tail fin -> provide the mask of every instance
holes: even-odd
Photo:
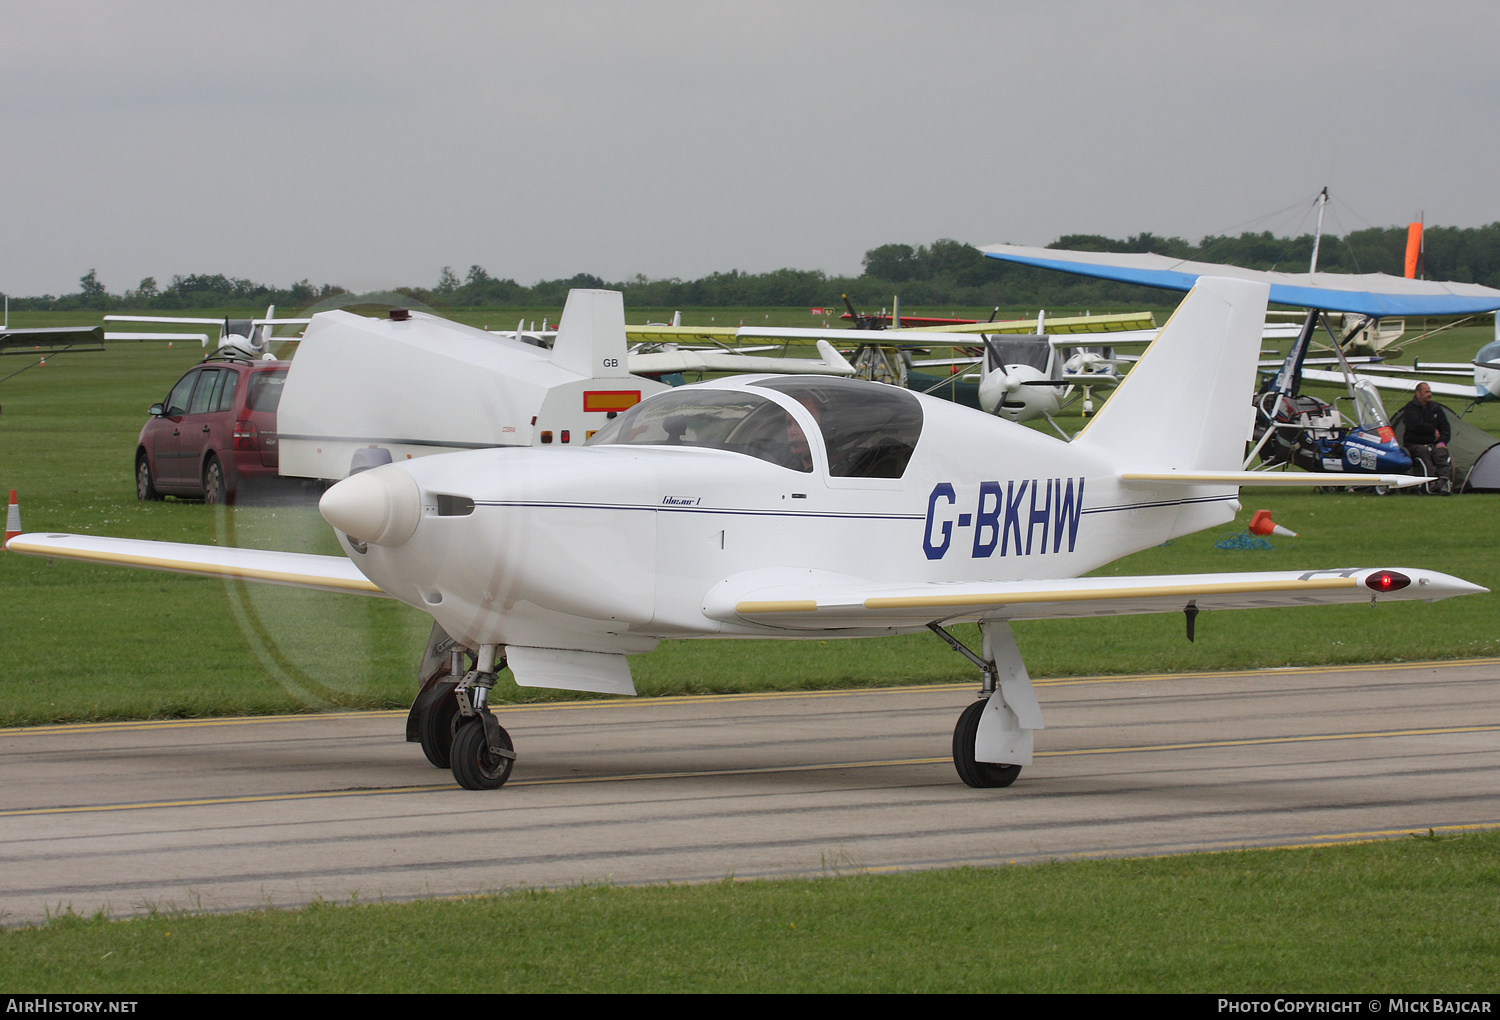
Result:
[[[1118,463],[1148,467],[1219,470],[1239,467],[1250,428],[1255,377],[1269,291],[1268,284],[1227,278],[1201,277],[1100,412],[1074,440],[1076,444],[1101,451]]]
[[[628,375],[623,299],[623,295],[618,291],[574,289],[569,292],[553,346],[552,363],[586,378],[624,377]]]

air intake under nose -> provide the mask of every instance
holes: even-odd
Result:
[[[421,491],[412,476],[400,467],[392,465],[358,473],[338,483],[325,492],[319,503],[319,511],[331,525],[354,539],[383,546],[399,546],[411,538],[421,518]]]

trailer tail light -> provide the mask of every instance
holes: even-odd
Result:
[[[1382,570],[1369,575],[1365,580],[1365,585],[1377,593],[1388,593],[1400,590],[1412,584],[1410,578],[1403,574],[1392,570]]]
[[[260,450],[260,439],[258,429],[252,421],[246,420],[240,420],[235,423],[233,434],[233,450],[253,452]]]

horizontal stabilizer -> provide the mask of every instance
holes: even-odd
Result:
[[[113,565],[281,585],[333,592],[388,597],[363,575],[347,557],[79,535],[34,533],[18,535],[6,544],[7,551],[55,559],[66,559],[96,564]]]
[[[1366,486],[1407,487],[1430,482],[1435,479],[1410,475],[1378,474],[1245,471],[1164,471],[1152,472],[1132,471],[1119,474],[1120,481],[1128,483],[1164,483],[1176,485],[1213,485],[1301,487],[1337,487]]]

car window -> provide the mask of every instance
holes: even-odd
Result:
[[[196,369],[183,376],[171,391],[164,406],[164,414],[171,417],[176,417],[187,413],[189,398],[198,379],[202,372]]]
[[[744,454],[801,472],[810,472],[813,466],[807,438],[801,427],[784,408],[767,398],[739,391],[682,389],[660,394],[630,408],[590,438],[589,445],[688,446],[723,450]]]
[[[238,372],[229,371],[220,373],[224,378],[219,391],[218,399],[213,406],[217,412],[234,411],[234,399],[240,376]]]
[[[752,384],[777,390],[797,399],[816,418],[824,440],[831,476],[857,478],[901,478],[922,432],[923,416],[920,402],[905,389],[836,378],[802,378],[769,379]]]
[[[209,411],[216,406],[217,389],[221,385],[225,372],[214,370],[206,370],[200,374],[200,379],[194,390],[188,406],[187,414],[201,414]]]
[[[276,371],[252,373],[248,386],[246,400],[246,411],[258,411],[273,412],[277,409],[286,377],[286,369]]]

